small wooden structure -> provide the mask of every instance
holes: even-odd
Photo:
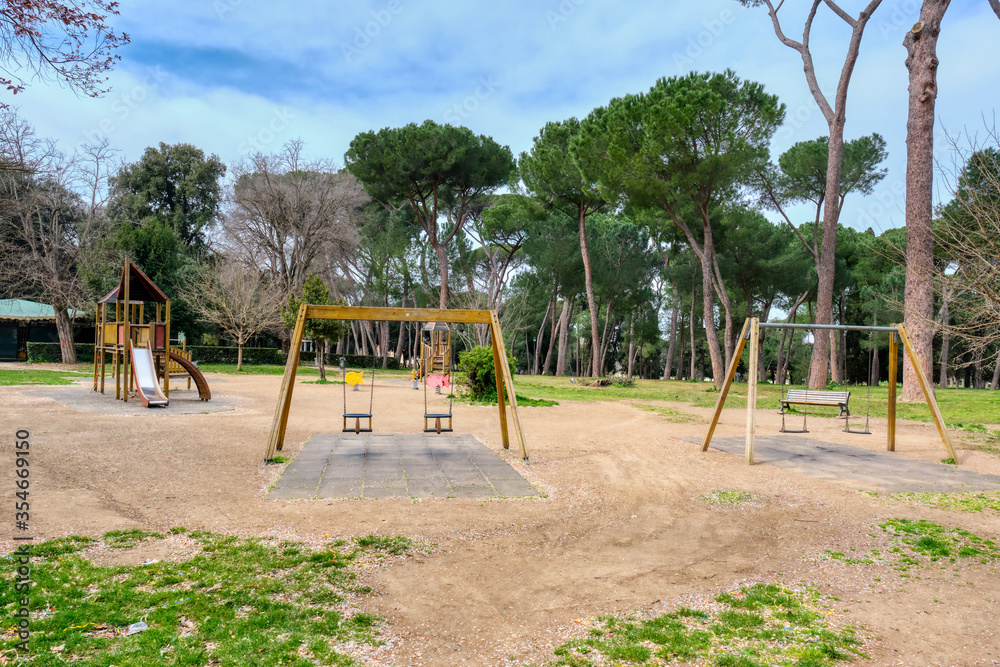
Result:
[[[521,456],[527,462],[528,456],[524,435],[519,419],[515,392],[499,322],[495,311],[481,310],[418,309],[313,305],[303,304],[299,310],[292,338],[280,392],[265,453],[265,460],[269,460],[283,447],[306,321],[310,319],[460,323],[475,323],[490,325],[502,443],[505,450],[510,448],[505,392],[510,401],[510,410]]]
[[[115,397],[127,402],[131,393],[135,388],[135,373],[130,367],[129,340],[135,348],[149,348],[153,358],[154,372],[165,397],[169,399],[171,378],[187,377],[189,390],[192,378],[196,384],[200,400],[211,400],[211,393],[207,380],[194,363],[187,349],[170,346],[170,300],[134,263],[126,260],[119,284],[96,303],[96,321],[93,390],[104,394],[108,362],[115,379]],[[147,310],[146,304],[152,304],[156,307]]]
[[[123,269],[119,285],[98,301],[96,307],[96,324],[93,389],[104,394],[107,361],[109,356],[115,380],[115,397],[127,402],[134,385],[134,379],[129,367],[128,341],[137,347],[149,347],[159,368],[165,368],[169,351],[170,329],[170,299],[131,261],[126,260]],[[169,372],[162,377],[164,394],[169,397]],[[155,305],[154,312],[146,313],[147,302]],[[113,304],[113,313],[109,318],[109,309]],[[147,315],[152,315],[151,321],[147,321]]]
[[[754,443],[756,416],[757,381],[759,357],[759,329],[764,328],[853,330],[889,332],[889,362],[888,367],[889,379],[887,441],[887,451],[895,451],[897,384],[895,380],[897,375],[898,337],[908,355],[948,456],[957,463],[957,458],[930,384],[916,356],[910,335],[902,324],[896,324],[889,327],[880,327],[845,325],[826,325],[775,323],[761,323],[758,318],[748,318],[743,327],[702,446],[702,451],[706,451],[710,444],[731,386],[745,346],[749,341],[750,353],[748,376],[746,439],[746,459],[748,466],[754,463]]]
[[[424,378],[432,374],[443,374],[449,372],[451,357],[451,330],[446,322],[427,322],[421,329],[421,352],[419,365],[417,371],[417,377]]]

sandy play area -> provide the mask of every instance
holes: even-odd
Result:
[[[455,404],[455,432],[477,438],[542,493],[535,497],[456,498],[282,499],[266,497],[283,467],[261,465],[281,377],[210,375],[215,411],[200,411],[190,392],[173,392],[178,407],[188,398],[189,409],[120,409],[111,395],[104,397],[105,411],[59,399],[90,387],[0,387],[3,420],[8,430],[29,429],[32,437],[33,522],[36,536],[97,535],[115,529],[135,527],[163,531],[175,526],[232,533],[317,539],[327,535],[401,534],[435,543],[429,554],[399,559],[369,575],[375,592],[366,603],[387,621],[373,665],[491,665],[541,663],[567,638],[585,634],[588,621],[604,613],[667,609],[691,596],[711,595],[741,582],[808,583],[837,598],[834,614],[859,626],[871,659],[855,661],[866,665],[1000,665],[1000,628],[996,620],[1000,589],[996,563],[965,562],[956,570],[924,569],[903,578],[884,563],[851,565],[821,557],[826,551],[861,552],[886,543],[878,522],[893,517],[928,520],[963,528],[993,540],[1000,538],[1000,512],[953,512],[859,492],[865,483],[805,474],[797,468],[764,463],[746,467],[742,455],[711,449],[703,454],[693,441],[704,434],[709,411],[684,404],[656,403],[690,416],[683,423],[624,402],[563,402],[557,407],[520,409],[531,465],[501,448],[496,408]],[[283,456],[293,457],[311,436],[341,430],[341,387],[303,383],[296,388]],[[377,432],[415,434],[422,430],[423,395],[401,380],[386,380],[373,398]],[[939,462],[944,454],[933,424],[900,421],[894,458]],[[884,450],[885,424],[873,419],[873,436],[845,435],[840,420],[813,418],[807,439]],[[1000,475],[1000,458],[968,449],[956,438],[962,470]],[[703,495],[718,489],[749,491],[754,501],[731,506],[704,502]],[[720,438],[742,437],[745,411],[727,410],[716,434]],[[756,418],[760,435],[776,436],[780,417],[762,408]],[[857,457],[860,475],[883,470]],[[3,439],[3,455],[10,457],[11,438]]]

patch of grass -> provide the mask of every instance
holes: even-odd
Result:
[[[1000,559],[1000,547],[991,540],[982,538],[967,530],[945,526],[926,520],[891,519],[879,525],[885,532],[898,539],[904,546],[898,550],[901,555],[901,565],[896,569],[907,570],[912,565],[918,564],[922,556],[933,562],[945,559],[952,564],[960,558],[976,559],[983,563]]]
[[[889,500],[916,502],[925,505],[951,511],[970,512],[981,512],[987,509],[1000,513],[1000,492],[971,492],[961,493],[927,492],[925,493],[896,493],[880,494],[880,497]]]
[[[517,393],[516,398],[519,407],[550,407],[559,405],[558,401],[548,399],[527,397]],[[468,393],[455,394],[454,400],[471,405],[486,406],[496,406],[497,402],[495,393],[480,400],[472,399]]]
[[[86,375],[72,370],[39,370],[28,368],[22,369],[0,369],[0,386],[35,385],[70,385],[74,383]]]
[[[380,552],[391,555],[401,555],[406,553],[412,549],[414,545],[411,539],[401,535],[382,535],[370,534],[370,535],[358,538],[355,541],[358,547],[376,552]]]
[[[818,594],[794,591],[777,584],[757,584],[721,594],[716,599],[721,608],[711,613],[684,608],[657,616],[602,617],[586,638],[569,641],[554,650],[556,658],[549,665],[580,667],[613,664],[668,664],[678,661],[687,664],[710,664],[718,666],[747,667],[782,665],[821,667],[865,655],[859,650],[860,642],[853,628],[835,629],[826,621]]]
[[[642,403],[634,403],[633,406],[639,409],[657,414],[667,419],[668,421],[676,423],[685,423],[702,422],[703,420],[693,415],[688,414],[672,408]]]
[[[265,462],[270,465],[278,465],[288,463],[291,459],[288,458],[281,455],[277,455]]]
[[[871,564],[875,562],[873,558],[856,558],[840,552],[826,550],[823,554],[824,557],[829,560],[833,560],[842,562],[848,565],[865,564]]]
[[[699,500],[706,503],[716,505],[730,505],[728,506],[742,505],[754,503],[757,499],[753,494],[745,491],[729,489],[715,489],[700,496]]]
[[[342,385],[345,383],[340,380],[336,380],[322,379],[323,378],[313,381],[303,381],[303,384],[308,384],[331,385]]]
[[[948,457],[950,458],[941,459],[943,460],[939,461],[943,464],[952,465],[957,465],[956,459]]]
[[[125,549],[132,548],[144,541],[152,539],[161,539],[165,536],[161,533],[144,531],[140,529],[131,529],[127,530],[112,531],[107,533],[103,536],[104,544],[110,548],[117,549]]]
[[[298,545],[196,531],[190,534],[203,548],[188,561],[178,563],[164,561],[138,566],[97,566],[75,553],[94,539],[73,537],[33,545],[31,665],[45,667],[73,662],[89,665],[281,665],[351,665],[356,663],[340,651],[345,642],[377,643],[378,616],[343,611],[344,595],[357,593],[355,560],[365,551],[330,548],[314,550]],[[11,581],[15,573],[5,571],[0,589],[0,606],[10,618],[17,601]],[[0,642],[0,652],[13,658],[16,639],[6,634]],[[149,629],[127,637],[124,628],[143,619]]]

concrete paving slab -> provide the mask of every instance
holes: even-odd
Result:
[[[827,443],[813,438],[798,436],[756,436],[755,441],[755,460],[760,464],[772,465],[793,470],[802,474],[862,490],[879,492],[960,492],[1000,490],[1000,476],[965,470],[959,466],[909,459],[893,452],[869,450],[854,446]],[[716,437],[712,441],[711,448],[742,457],[745,451],[745,437]],[[696,437],[682,439],[700,445],[702,441]]]
[[[379,498],[402,497],[424,498],[516,496],[538,496],[539,492],[502,459],[475,438],[465,435],[409,434],[405,435],[377,434],[330,433],[314,435],[289,465],[268,496],[274,499],[309,498]]]

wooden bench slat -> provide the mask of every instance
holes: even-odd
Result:
[[[785,399],[778,399],[783,410],[791,404],[807,405],[835,406],[840,408],[842,416],[845,413],[849,414],[848,404],[850,396],[850,391],[833,391],[788,389]]]

